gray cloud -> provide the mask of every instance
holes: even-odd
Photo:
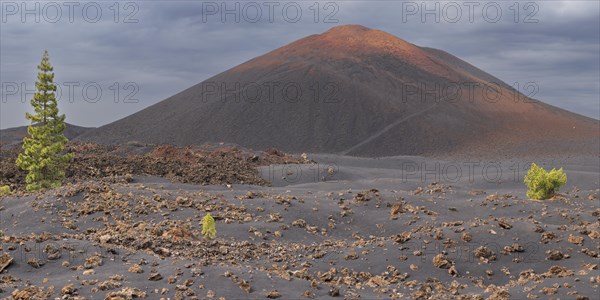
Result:
[[[343,24],[359,24],[389,32],[415,44],[445,50],[475,65],[510,84],[534,81],[540,87],[535,99],[598,119],[600,114],[600,60],[599,3],[590,1],[535,1],[537,23],[522,23],[528,12],[521,1],[516,23],[512,3],[499,2],[503,15],[497,23],[486,22],[481,11],[475,8],[474,21],[470,22],[463,2],[439,1],[440,7],[457,4],[463,8],[463,16],[455,23],[446,22],[442,14],[438,24],[430,14],[424,23],[421,19],[421,11],[402,20],[406,8],[414,4],[421,6],[423,1],[404,2],[380,1],[338,1],[325,10],[325,2],[320,2],[318,21],[314,22],[314,2],[296,2],[302,9],[302,16],[297,23],[286,22],[280,10],[287,2],[278,2],[274,22],[269,22],[265,2],[258,2],[263,8],[262,18],[254,24],[242,19],[237,24],[229,14],[227,22],[222,22],[219,15],[203,14],[203,6],[213,2],[161,1],[132,2],[133,6],[125,7],[127,2],[121,2],[117,23],[114,19],[113,2],[99,2],[103,16],[96,24],[85,20],[81,10],[76,8],[72,24],[65,13],[55,24],[45,21],[42,14],[39,24],[31,16],[23,23],[20,14],[6,15],[6,3],[22,3],[2,1],[4,18],[0,24],[0,80],[4,85],[2,97],[8,101],[0,104],[0,128],[25,125],[24,113],[29,109],[28,96],[21,102],[21,95],[6,95],[6,85],[26,83],[28,89],[33,89],[36,71],[43,49],[49,50],[58,83],[75,82],[80,83],[70,103],[64,87],[60,105],[69,122],[84,126],[99,126],[129,115],[238,64],[308,35],[322,32],[333,26]],[[95,82],[102,88],[102,99],[95,103],[86,102],[82,96],[82,85]],[[123,103],[123,99],[135,89],[123,89],[129,81],[139,88],[133,97],[138,103]],[[327,23],[323,20],[336,6],[338,23]],[[114,83],[120,84],[119,98],[115,100]],[[137,23],[123,23],[127,16],[137,19]],[[428,8],[434,7],[434,2],[427,2]],[[242,8],[249,2],[238,2]],[[228,2],[230,9],[237,2]],[[81,2],[79,8],[83,7],[88,2]],[[482,6],[488,2],[478,2]]]

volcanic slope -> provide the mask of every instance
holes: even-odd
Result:
[[[308,36],[237,66],[132,115],[84,134],[78,138],[103,143],[120,143],[134,140],[147,143],[185,145],[219,142],[233,143],[259,150],[272,147],[291,152],[335,153],[359,156],[428,155],[436,156],[463,155],[501,156],[559,154],[598,154],[599,122],[526,97],[491,75],[444,51],[416,46],[388,33],[356,25],[336,26],[321,34]]]

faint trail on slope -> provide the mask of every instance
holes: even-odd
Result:
[[[416,112],[388,125],[378,132],[372,135],[368,138],[344,151],[340,152],[341,155],[346,155],[352,151],[372,141],[391,129],[401,123],[407,121],[407,120],[424,113],[436,107],[438,103],[434,103],[433,105],[420,111]]]

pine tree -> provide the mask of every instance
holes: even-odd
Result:
[[[57,88],[53,81],[54,77],[53,68],[50,64],[48,52],[45,51],[41,62],[38,66],[38,73],[36,85],[36,92],[31,102],[34,109],[34,114],[26,113],[26,119],[30,120],[31,124],[28,128],[29,137],[24,137],[23,152],[18,155],[16,162],[17,166],[28,172],[26,179],[27,191],[58,187],[65,175],[65,170],[69,162],[73,157],[73,153],[64,153],[65,145],[69,140],[62,133],[65,128],[65,115],[59,115],[55,93]]]

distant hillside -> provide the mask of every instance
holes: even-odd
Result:
[[[0,130],[0,145],[16,145],[22,143],[23,138],[28,135],[27,128],[29,126],[22,126],[18,127],[10,128]],[[91,127],[83,127],[74,125],[67,123],[64,131],[64,135],[70,140],[74,139],[82,134],[83,134],[95,128]]]

